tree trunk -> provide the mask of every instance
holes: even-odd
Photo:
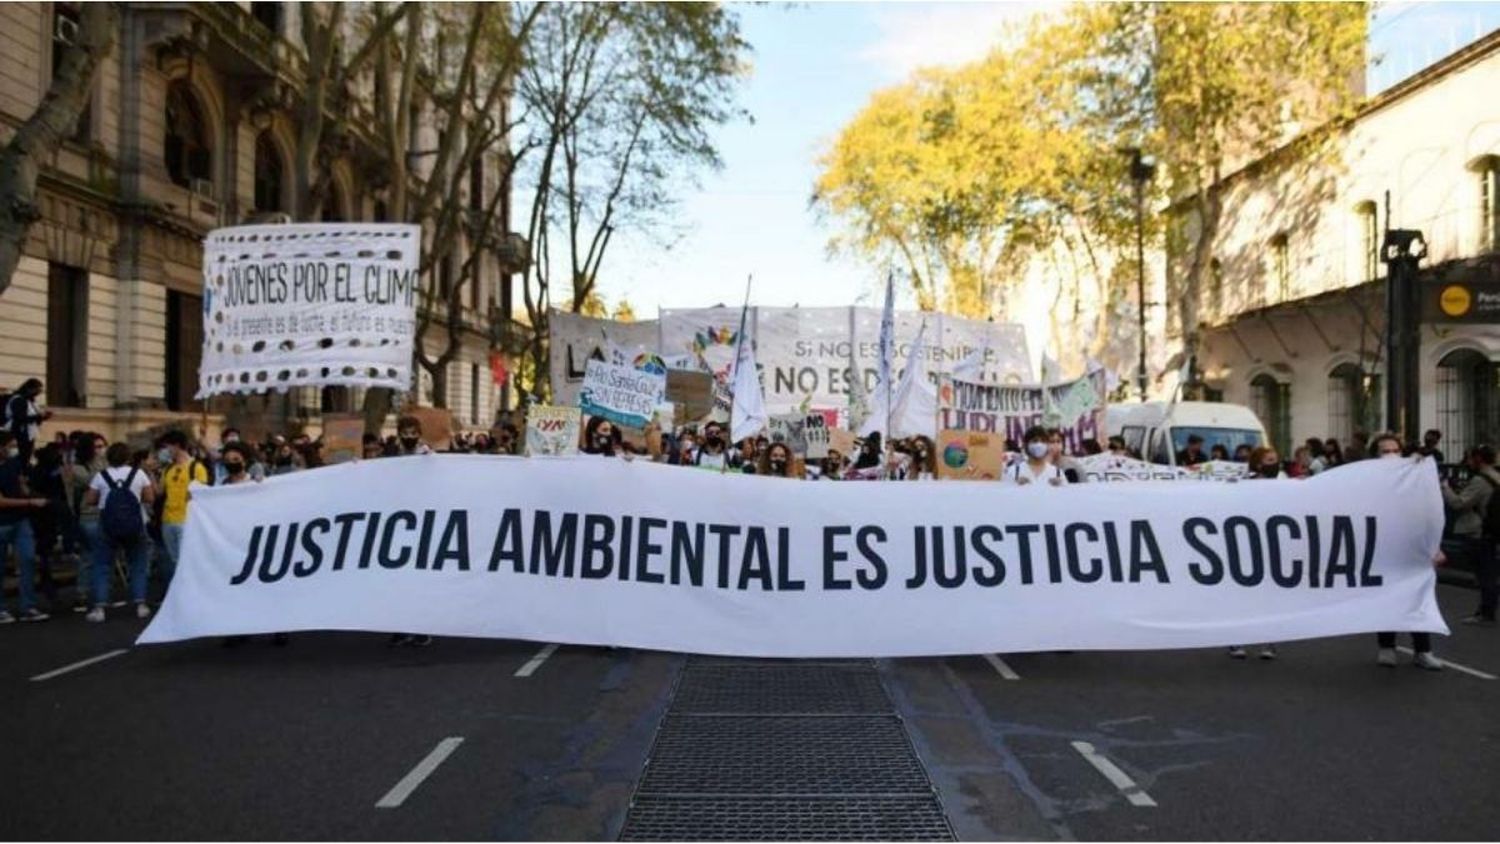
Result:
[[[36,200],[36,184],[41,168],[72,132],[89,99],[99,66],[112,49],[119,26],[119,8],[115,2],[83,4],[77,43],[65,49],[61,62],[39,107],[17,131],[0,154],[0,295],[7,289],[21,257],[31,226],[42,216]]]
[[[1196,381],[1198,373],[1196,363],[1199,343],[1198,322],[1198,307],[1201,300],[1202,280],[1210,264],[1222,213],[1222,198],[1216,187],[1210,186],[1199,191],[1198,209],[1200,225],[1198,235],[1194,244],[1189,269],[1184,281],[1183,289],[1177,292],[1179,307],[1179,326],[1182,334],[1183,352],[1188,361],[1195,361],[1190,371],[1190,380]],[[1172,291],[1167,291],[1168,296],[1174,295]]]

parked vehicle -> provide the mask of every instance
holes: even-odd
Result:
[[[1178,454],[1186,449],[1189,437],[1196,435],[1203,439],[1203,452],[1207,455],[1215,445],[1223,445],[1231,456],[1242,445],[1256,447],[1267,443],[1267,436],[1263,425],[1253,411],[1242,405],[1213,402],[1181,401],[1173,404],[1163,401],[1111,404],[1107,410],[1107,425],[1110,435],[1122,437],[1127,445],[1149,462],[1176,466]]]

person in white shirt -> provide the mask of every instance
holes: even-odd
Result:
[[[1034,426],[1026,431],[1023,438],[1023,452],[1026,460],[1008,466],[1002,476],[1002,482],[1025,486],[1063,486],[1066,481],[1060,469],[1050,461],[1051,449],[1048,430],[1040,426]]]
[[[728,458],[722,425],[712,421],[705,425],[702,445],[696,453],[695,463],[697,467],[723,471],[726,467]]]
[[[92,567],[93,583],[93,606],[85,618],[90,622],[104,622],[114,558],[117,551],[124,551],[128,562],[129,591],[138,618],[148,618],[151,612],[146,600],[150,541],[144,529],[150,515],[149,506],[155,501],[155,491],[147,471],[130,465],[131,450],[126,443],[114,443],[106,452],[107,466],[94,476],[85,495],[86,504],[100,508],[100,540]],[[139,533],[133,536],[120,534],[110,508],[111,498],[122,495],[134,498],[141,512]]]

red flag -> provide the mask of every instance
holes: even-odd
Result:
[[[504,387],[508,380],[510,374],[504,357],[499,351],[492,351],[489,356],[489,361],[492,377],[496,386],[500,387]]]

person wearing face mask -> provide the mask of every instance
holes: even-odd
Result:
[[[835,449],[830,449],[821,464],[819,478],[825,480],[842,480],[844,468],[844,462],[843,455]]]
[[[1275,479],[1288,477],[1282,472],[1279,455],[1275,448],[1260,445],[1251,451],[1248,464],[1254,474],[1252,479]],[[1274,644],[1267,643],[1260,646],[1259,658],[1263,660],[1273,660],[1277,658],[1278,652]],[[1247,649],[1242,645],[1233,645],[1228,650],[1228,655],[1234,659],[1246,659],[1248,655]]]
[[[675,465],[684,466],[693,466],[696,458],[697,448],[696,436],[691,430],[685,429],[678,435],[673,458],[669,462]]]
[[[397,426],[397,440],[399,455],[403,456],[414,455],[427,455],[432,453],[432,449],[422,441],[422,428],[420,420],[413,416],[406,415],[399,418]]]
[[[249,473],[249,469],[253,462],[248,447],[237,441],[225,443],[221,453],[221,466],[225,474],[221,484],[227,486],[260,481]],[[220,644],[227,648],[237,647],[249,641],[251,637],[247,635],[236,635],[225,637]],[[285,646],[290,639],[286,632],[279,632],[272,635],[272,643],[277,647]]]
[[[1065,440],[1062,430],[1058,428],[1050,428],[1048,432],[1049,458],[1052,464],[1058,468],[1067,483],[1079,483],[1083,481],[1084,475],[1076,460],[1071,456],[1065,453]]]
[[[1431,634],[1424,632],[1410,632],[1415,667],[1431,671],[1443,670],[1443,663],[1432,654]],[[1401,441],[1394,433],[1376,434],[1371,445],[1372,456],[1379,459],[1403,460],[1403,450]],[[1397,663],[1396,646],[1397,632],[1379,632],[1377,636],[1377,664],[1383,667],[1395,667]],[[1434,564],[1442,564],[1441,553]]]
[[[907,467],[906,480],[932,480],[936,478],[935,448],[932,440],[924,435],[916,435],[909,440],[908,447],[911,460]]]
[[[1025,432],[1023,438],[1024,460],[1007,466],[1002,475],[1002,482],[1031,487],[1062,486],[1066,481],[1060,469],[1050,461],[1051,447],[1049,440],[1049,432],[1041,426],[1034,426]]]
[[[46,620],[51,616],[37,608],[35,590],[36,560],[34,535],[29,516],[47,505],[47,499],[31,495],[25,484],[25,463],[22,459],[19,443],[9,431],[0,431],[0,562],[5,559],[13,547],[16,553],[18,566],[19,617],[6,610],[0,595],[0,625],[16,621],[35,622]]]
[[[704,428],[704,436],[702,445],[697,453],[694,465],[700,468],[722,471],[726,468],[728,459],[726,442],[722,425],[716,422],[709,422]]]
[[[791,477],[792,454],[788,446],[783,443],[773,443],[762,454],[758,474],[774,477]]]
[[[752,437],[744,437],[738,445],[739,470],[745,474],[754,474],[758,471],[759,455],[756,438]]]
[[[608,457],[620,456],[622,438],[613,424],[605,417],[595,416],[590,418],[585,426],[582,453]]]

